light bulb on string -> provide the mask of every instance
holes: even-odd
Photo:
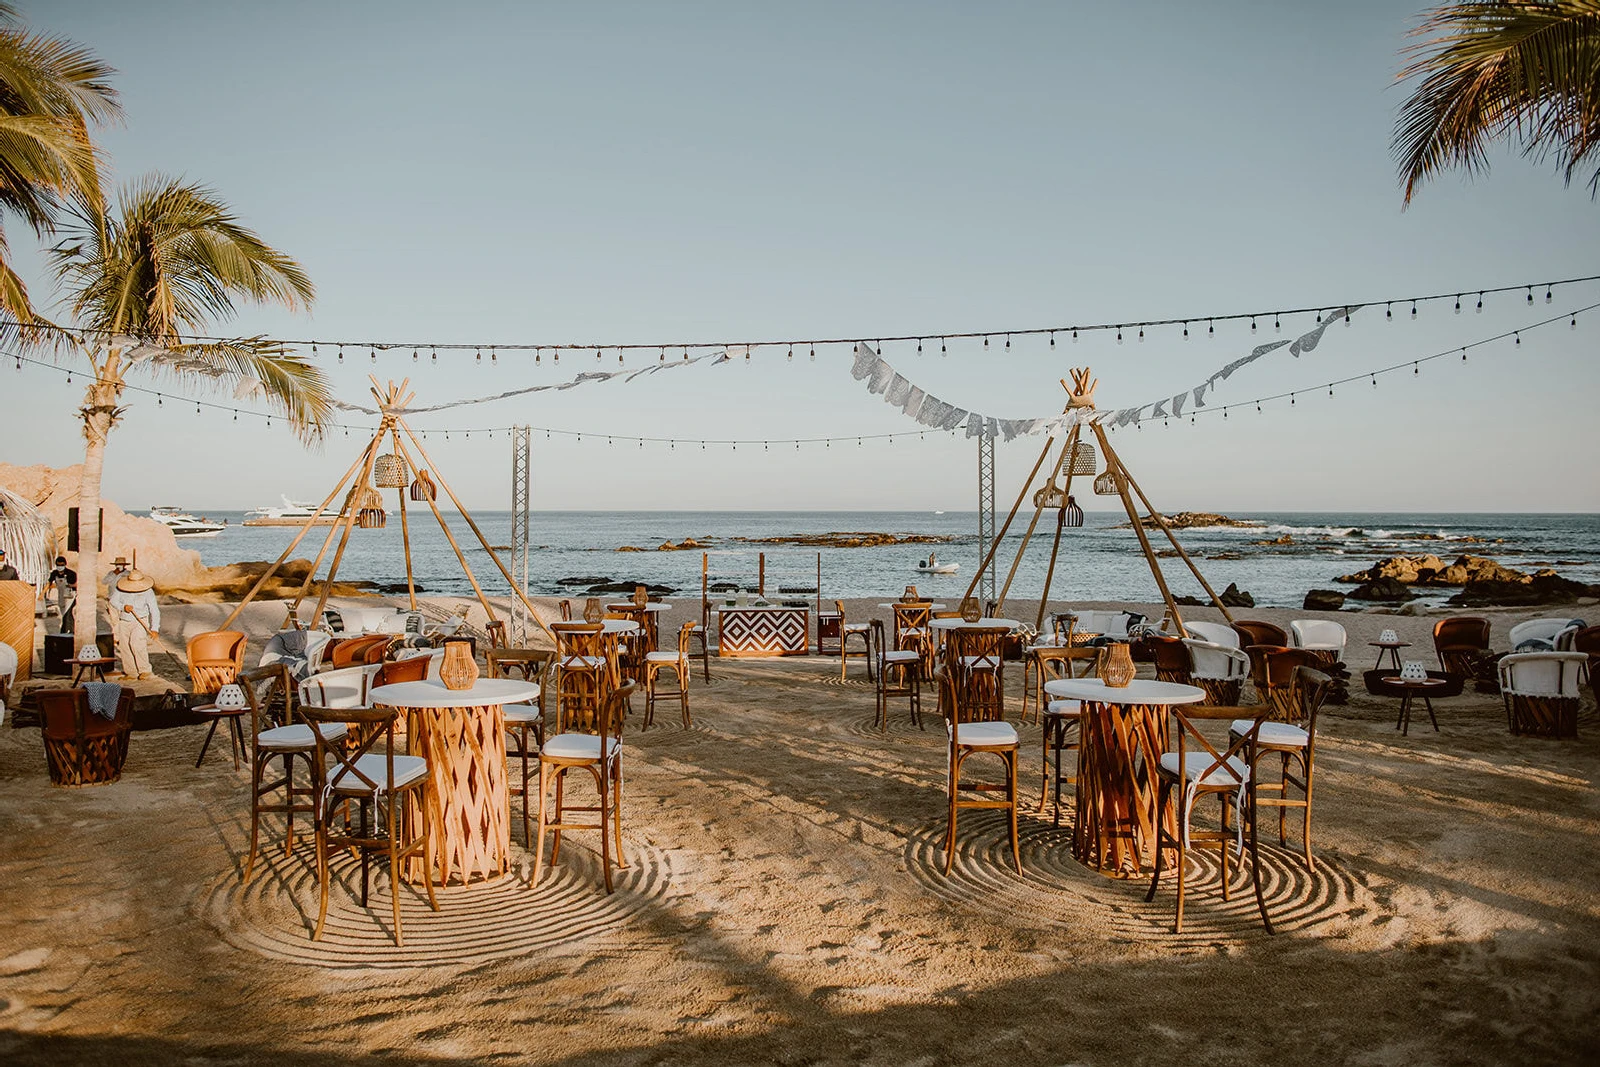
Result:
[[[1413,300],[1411,307],[1411,317],[1414,321],[1417,317],[1418,312],[1416,300]]]
[[[983,346],[986,350],[989,346],[989,338],[986,334],[983,339]]]
[[[542,361],[541,354],[541,350],[535,347],[535,358],[536,364],[540,364]]]
[[[1123,342],[1123,337],[1121,328],[1119,326],[1116,336],[1116,340],[1119,345]]]
[[[1419,374],[1419,364],[1414,361],[1413,368],[1414,376]]]
[[[1575,330],[1576,326],[1576,317],[1574,312],[1569,321],[1569,328]]]
[[[660,350],[659,358],[658,362],[663,363],[665,362],[665,346],[662,346]]]
[[[157,395],[158,403],[158,407],[163,406],[163,399],[162,394],[158,393]]]
[[[1208,320],[1208,335],[1214,338],[1214,320]]]
[[[1055,331],[1051,330],[1049,334],[1049,346],[1053,349],[1055,346],[1056,340],[1055,335]]]
[[[1139,330],[1138,338],[1139,342],[1143,342],[1145,338],[1145,331],[1142,325]]]
[[[311,347],[311,351],[314,358],[317,354],[317,346],[314,342]]]
[[[942,356],[947,354],[947,350],[946,339],[942,337],[941,340],[941,354]]]
[[[341,344],[338,348],[337,356],[338,362],[342,363],[344,359],[343,347]]]
[[[792,362],[793,358],[793,345],[789,344],[786,359],[787,362]],[[919,344],[919,352],[920,350],[920,342]]]
[[[1072,333],[1072,340],[1075,344],[1079,339],[1079,334],[1077,328],[1073,328]]]
[[[1386,305],[1386,320],[1392,321],[1392,302],[1387,304]]]
[[[429,351],[431,351],[431,361],[437,363],[437,351],[435,347]]]
[[[1478,295],[1475,312],[1481,314],[1483,308],[1483,293],[1480,291]]]
[[[369,347],[369,352],[370,362],[374,364],[376,363],[376,347]]]
[[[1464,346],[1461,350],[1461,356],[1462,362],[1467,362],[1467,351]]]
[[[1514,331],[1514,345],[1520,346],[1520,331]]]
[[[491,363],[497,363],[497,351],[495,347],[491,346],[490,352],[491,358]]]
[[[1550,303],[1553,298],[1553,292],[1551,287],[1547,285],[1547,290],[1545,296],[1545,302]]]
[[[1274,321],[1275,330],[1281,330],[1281,319],[1279,315],[1275,312]]]
[[[1189,335],[1188,324],[1186,320],[1183,324],[1183,336],[1186,340]]]
[[[416,362],[418,361],[418,354],[417,350],[413,347],[413,361]]]
[[[1526,299],[1528,304],[1531,305],[1534,303],[1534,298],[1531,285],[1527,289]]]
[[[601,361],[603,357],[603,348],[596,348],[596,356],[597,362]]]
[[[1010,350],[1011,346],[1011,335],[1007,334],[1005,345],[1006,350]]]
[[[1457,294],[1455,299],[1454,308],[1454,313],[1459,314],[1461,310],[1460,294]]]
[[[1319,309],[1316,316],[1316,323],[1321,326],[1322,323],[1322,313]]]
[[[1252,333],[1256,333],[1257,327],[1256,318],[1252,315],[1250,322],[1250,328]]]
[[[814,344],[812,344],[809,349],[809,361],[815,363],[815,351]]]
[[[624,350],[619,347],[618,354],[618,360],[620,366],[624,363]]]

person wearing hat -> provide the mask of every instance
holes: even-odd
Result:
[[[60,633],[72,633],[71,611],[75,603],[75,590],[77,579],[75,571],[67,566],[67,562],[65,556],[57,555],[54,568],[47,577],[47,596],[49,587],[56,591],[56,602],[59,609]]]
[[[109,596],[113,627],[123,677],[145,680],[153,676],[148,651],[148,639],[159,634],[160,616],[158,603],[153,592],[153,581],[136,568],[126,572],[116,583]]]
[[[0,581],[8,580],[13,581],[20,580],[19,574],[15,567],[8,562],[4,548],[0,550]]]
[[[103,583],[109,592],[114,591],[118,582],[129,570],[129,562],[123,555],[115,558],[112,570],[105,576]]]

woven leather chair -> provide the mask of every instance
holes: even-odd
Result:
[[[1333,683],[1330,676],[1302,665],[1298,669],[1295,690],[1299,699],[1299,718],[1295,723],[1236,718],[1230,725],[1230,740],[1243,737],[1252,729],[1258,729],[1256,744],[1249,761],[1257,811],[1262,807],[1278,807],[1280,844],[1286,844],[1286,818],[1289,807],[1303,810],[1302,840],[1307,870],[1316,873],[1311,844],[1311,810],[1314,788],[1316,731],[1319,712]],[[1280,756],[1280,776],[1276,782],[1263,782],[1259,773],[1261,759],[1274,755]],[[1291,797],[1291,788],[1300,790],[1300,799]]]
[[[1285,629],[1269,622],[1254,620],[1239,620],[1232,623],[1231,627],[1238,636],[1240,648],[1247,649],[1254,645],[1261,645],[1287,647],[1291,645],[1290,635]]]
[[[1199,621],[1185,621],[1184,628],[1190,638],[1205,641],[1226,647],[1237,648],[1244,647],[1240,633],[1234,626],[1222,623]],[[1276,644],[1287,644],[1287,635],[1284,639]]]
[[[609,692],[596,710],[563,705],[558,713],[559,729],[544,742],[539,758],[538,836],[528,885],[536,885],[542,863],[544,838],[547,830],[554,832],[550,863],[558,863],[562,832],[574,830],[599,830],[606,893],[613,892],[613,844],[616,852],[615,867],[627,868],[621,849],[623,776],[621,733],[630,698],[636,687],[629,685]],[[579,768],[592,774],[597,792],[597,804],[578,806],[567,803],[564,788],[566,773]],[[590,813],[598,816],[595,823],[565,821],[568,813]],[[553,812],[547,805],[549,787],[554,782],[556,790]]]
[[[1486,682],[1491,692],[1498,686],[1494,669],[1494,658],[1490,652],[1491,624],[1487,618],[1466,616],[1441,619],[1434,624],[1433,637],[1436,652],[1442,671],[1462,679],[1473,681],[1481,692]]]
[[[300,712],[316,738],[315,761],[327,767],[326,783],[318,796],[315,826],[319,891],[319,913],[311,940],[319,940],[324,930],[329,892],[329,854],[350,847],[361,854],[361,906],[367,908],[369,891],[369,855],[380,854],[386,858],[389,873],[395,945],[403,945],[400,905],[401,864],[414,856],[421,855],[423,879],[431,908],[439,910],[434,888],[432,852],[427,831],[434,803],[426,759],[396,753],[394,730],[397,711],[391,708],[324,708],[302,704]],[[356,819],[335,829],[334,806],[350,802],[357,805]],[[330,737],[330,728],[342,725],[360,741]]]
[[[216,631],[197,634],[188,640],[186,648],[186,660],[192,692],[203,695],[214,694],[224,685],[233,683],[242,669],[247,643],[246,634],[236,631]]]
[[[1275,721],[1294,722],[1299,718],[1299,697],[1295,690],[1298,678],[1297,669],[1304,665],[1319,671],[1324,661],[1312,650],[1286,647],[1252,646],[1250,653],[1252,661],[1252,678],[1260,702],[1270,706],[1267,717]]]
[[[1153,663],[1157,680],[1182,684],[1190,684],[1191,666],[1190,653],[1183,640],[1176,637],[1162,636],[1152,636],[1148,639],[1153,656]]]
[[[1243,680],[1250,675],[1250,657],[1237,647],[1194,638],[1187,638],[1182,641],[1189,659],[1190,668],[1188,682],[1205,690],[1208,703],[1223,706],[1238,706]]]
[[[1572,637],[1572,651],[1585,654],[1588,658],[1588,668],[1589,682],[1597,704],[1600,705],[1600,626],[1592,626],[1579,631]]]
[[[336,669],[382,662],[389,646],[396,636],[389,634],[366,634],[330,643],[327,661]]]
[[[116,782],[120,777],[125,763],[132,726],[131,717],[135,696],[133,688],[124,686],[119,693],[115,717],[109,720],[91,711],[84,688],[38,690],[44,751],[52,784],[60,786],[78,786]]]
[[[1502,697],[1505,705],[1510,732],[1515,735],[1573,738],[1577,736],[1577,713],[1581,698],[1581,686],[1588,669],[1588,656],[1582,652],[1533,652],[1509,654],[1501,658],[1498,665]]]

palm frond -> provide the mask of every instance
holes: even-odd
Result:
[[[1504,137],[1517,145],[1524,154],[1539,160],[1552,155],[1567,182],[1590,163],[1600,143],[1600,0],[1494,0],[1446,5],[1430,11],[1414,35],[1431,38],[1404,50],[1414,59],[1400,72],[1399,80],[1422,79],[1399,113],[1392,145],[1408,204],[1421,181],[1455,165],[1473,176],[1487,169],[1487,145]],[[1592,195],[1600,194],[1599,165],[1588,182]]]
[[[334,412],[331,387],[320,369],[297,354],[283,349],[279,343],[255,336],[214,343],[168,346],[150,355],[149,364],[183,383],[231,390],[235,396],[254,396],[285,416],[299,439],[308,444],[319,443]]]

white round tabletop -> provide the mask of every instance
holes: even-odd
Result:
[[[602,633],[630,633],[640,630],[640,623],[630,620],[604,619],[602,623]]]
[[[932,611],[938,611],[945,610],[946,605],[942,603],[916,602],[918,606],[926,606]],[[901,607],[908,606],[903,603],[879,603],[878,608],[886,610],[891,610],[897,607]]]
[[[369,699],[373,704],[401,708],[449,708],[514,703],[536,700],[541,692],[538,684],[516,679],[493,679],[480,677],[469,690],[450,690],[437,680],[408,681],[375,687],[369,693]]]
[[[1110,687],[1097,678],[1077,679],[1058,679],[1045,682],[1044,691],[1052,697],[1086,701],[1105,704],[1142,705],[1167,705],[1197,703],[1205,700],[1206,694],[1202,688],[1182,684],[1136,678],[1125,687]]]
[[[1022,625],[1019,621],[1001,618],[981,618],[974,622],[969,623],[959,618],[936,618],[929,621],[930,628],[941,630],[978,629],[1001,629],[1014,630]]]
[[[672,605],[664,602],[650,602],[643,606],[646,612],[653,613],[668,611],[672,610]],[[627,610],[636,610],[638,606],[631,602],[621,602],[609,603],[605,605],[608,610],[618,611]]]

